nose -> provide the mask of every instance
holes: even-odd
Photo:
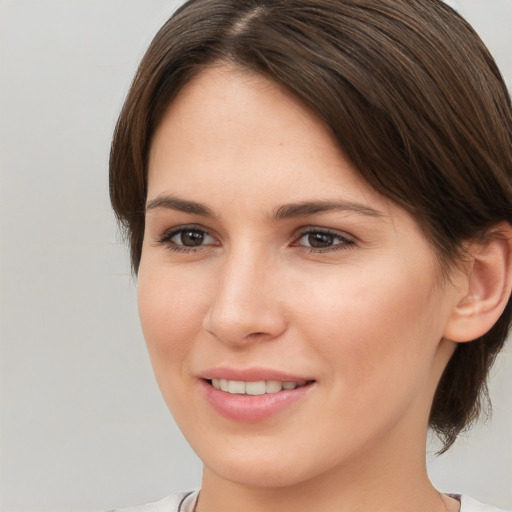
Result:
[[[279,282],[273,279],[272,263],[264,259],[241,253],[227,258],[219,272],[211,304],[204,319],[203,326],[205,330],[224,343],[233,347],[246,345],[257,340],[263,341],[275,339],[286,330],[287,322],[283,306],[278,299]]]

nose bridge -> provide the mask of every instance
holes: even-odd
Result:
[[[272,260],[264,250],[255,250],[254,248],[242,246],[230,251],[219,270],[217,278],[217,286],[208,312],[205,318],[205,329],[225,343],[232,344],[245,343],[249,340],[260,339],[270,339],[277,336],[284,330],[286,322],[282,311],[277,299],[275,287],[276,283],[272,279]]]

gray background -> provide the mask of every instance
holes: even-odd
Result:
[[[199,485],[200,463],[183,440],[156,388],[138,323],[134,282],[130,276],[127,253],[119,239],[109,205],[107,189],[107,162],[111,132],[134,71],[153,34],[179,3],[161,0],[0,0],[0,323],[1,335],[0,384],[1,402],[0,459],[0,512],[74,512],[99,510],[150,501],[170,493]],[[512,509],[512,350],[510,345],[496,365],[491,387],[495,407],[492,421],[474,430],[442,458],[428,457],[432,477],[442,490],[467,492],[482,500]],[[495,55],[510,85],[512,81],[512,0],[458,0],[459,7],[479,31]]]

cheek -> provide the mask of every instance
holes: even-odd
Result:
[[[198,284],[203,282],[200,276],[190,276],[184,272],[167,270],[161,266],[142,262],[138,278],[138,303],[141,325],[155,372],[158,381],[173,378],[183,374],[186,357],[190,350],[193,342],[202,327],[202,323],[207,307],[205,288]],[[167,371],[171,366],[176,371],[171,372]]]
[[[301,328],[307,338],[315,341],[318,351],[327,364],[336,365],[332,372],[339,385],[351,390],[387,389],[427,379],[438,342],[442,335],[442,315],[437,310],[438,295],[433,284],[435,279],[426,264],[422,273],[397,262],[383,262],[384,271],[380,266],[364,271],[355,267],[348,268],[339,274],[339,278],[311,281],[304,288],[304,301],[297,304],[297,318],[302,318]]]

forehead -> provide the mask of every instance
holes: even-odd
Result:
[[[185,85],[167,110],[152,140],[149,164],[149,197],[161,192],[162,188],[185,189],[200,194],[208,185],[210,194],[214,189],[231,188],[239,181],[246,195],[257,189],[294,194],[296,200],[301,200],[301,195],[310,195],[313,183],[316,194],[369,196],[383,207],[388,202],[364,182],[353,165],[345,156],[327,125],[310,109],[279,85],[261,75],[228,66],[220,66],[207,69]]]
[[[258,74],[238,68],[219,65],[205,70],[184,86],[168,108],[152,142],[150,162],[154,162],[155,148],[164,138],[167,145],[172,144],[168,137],[171,133],[180,150],[202,150],[194,154],[203,157],[215,152],[221,143],[225,152],[232,151],[236,147],[252,147],[258,153],[266,148],[281,147],[285,151],[298,145],[306,150],[321,149],[337,156],[340,152],[327,126],[310,110],[278,84]]]

